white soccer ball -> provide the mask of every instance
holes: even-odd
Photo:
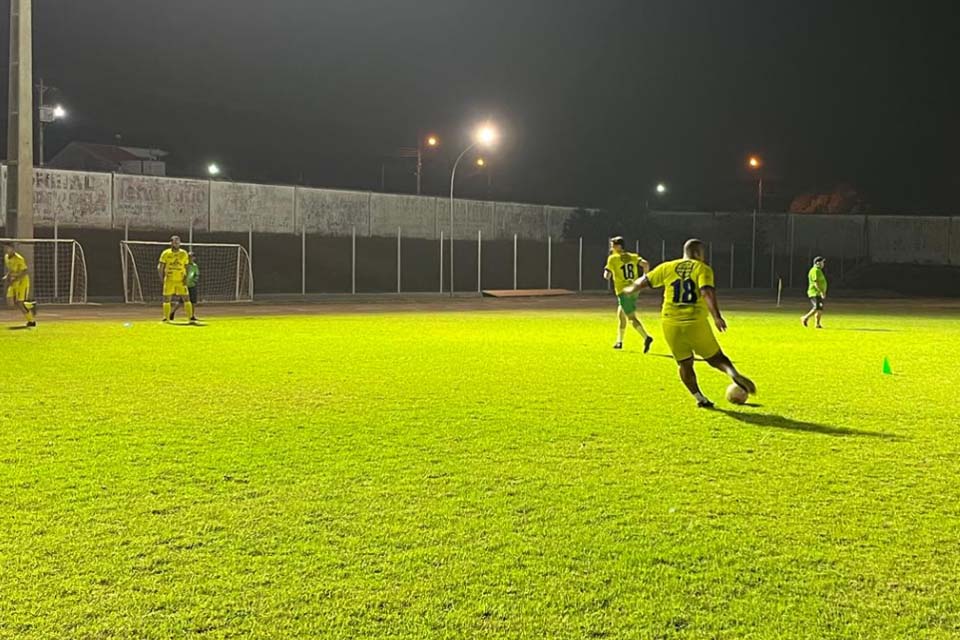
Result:
[[[742,387],[732,382],[727,388],[726,393],[726,398],[731,404],[742,405],[746,403],[748,399],[748,394]]]

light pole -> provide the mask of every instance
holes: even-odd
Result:
[[[430,150],[439,146],[439,139],[434,135],[429,135],[426,139],[419,137],[417,149],[417,167],[416,171],[417,185],[417,195],[421,195],[424,143]]]
[[[758,179],[757,196],[757,206],[753,215],[752,236],[751,259],[751,289],[755,287],[756,265],[757,222],[757,217],[762,209],[763,187],[762,171],[763,161],[758,155],[751,155],[748,160],[748,167],[753,171],[757,172]]]
[[[56,89],[44,84],[42,77],[38,83],[38,109],[39,113],[38,142],[38,158],[40,167],[45,166],[45,131],[46,125],[55,121],[63,119],[67,116],[66,110],[59,104],[53,106],[45,104],[45,94],[49,91]]]
[[[748,165],[750,169],[757,172],[758,179],[757,196],[757,211],[758,213],[762,211],[763,194],[763,181],[762,174],[760,171],[763,165],[763,160],[758,156],[754,155],[749,157],[748,161]]]
[[[450,189],[450,207],[449,212],[450,246],[449,252],[450,256],[450,295],[454,295],[454,208],[455,204],[454,195],[454,190],[456,174],[457,169],[460,162],[467,153],[477,146],[491,147],[495,144],[498,138],[498,133],[492,125],[488,124],[482,126],[475,132],[473,142],[462,151],[455,161],[451,172]]]

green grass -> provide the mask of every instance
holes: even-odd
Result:
[[[801,330],[795,314],[730,313],[725,348],[760,387],[759,407],[700,412],[681,387],[670,358],[640,355],[635,334],[622,354],[612,350],[611,312],[412,314],[217,320],[204,328],[173,327],[151,322],[45,323],[37,331],[0,332],[5,372],[0,421],[0,638],[956,638],[960,633],[960,414],[956,398],[960,327],[953,317],[832,315],[826,331]],[[701,384],[719,402],[727,379],[700,364]],[[897,375],[880,375],[885,354]]]

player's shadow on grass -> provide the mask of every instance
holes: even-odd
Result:
[[[867,328],[839,328],[834,330],[838,331],[857,332],[896,332],[896,329],[882,328]]]
[[[902,436],[880,432],[866,431],[842,427],[838,427],[796,420],[782,416],[770,414],[734,411],[717,408],[716,412],[721,413],[737,421],[756,426],[815,433],[832,436],[844,436],[867,437],[894,440],[900,440]]]
[[[17,326],[12,326],[8,327],[8,330],[13,331],[27,330],[31,328],[24,325],[21,325]]]

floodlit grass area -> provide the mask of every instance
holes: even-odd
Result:
[[[456,313],[212,319],[207,327],[164,326],[157,322],[45,322],[35,331],[0,331],[5,376],[0,419],[0,638],[956,638],[960,633],[960,415],[957,401],[960,324],[951,316],[828,315],[824,332],[799,327],[800,307],[788,313],[729,312],[725,349],[760,388],[759,406],[734,408],[721,400],[728,380],[700,363],[701,384],[720,410],[699,411],[681,386],[661,339],[646,357],[633,333],[624,352],[613,352],[613,311]],[[889,356],[895,376],[881,376],[882,357]],[[655,338],[660,324],[647,314]]]

